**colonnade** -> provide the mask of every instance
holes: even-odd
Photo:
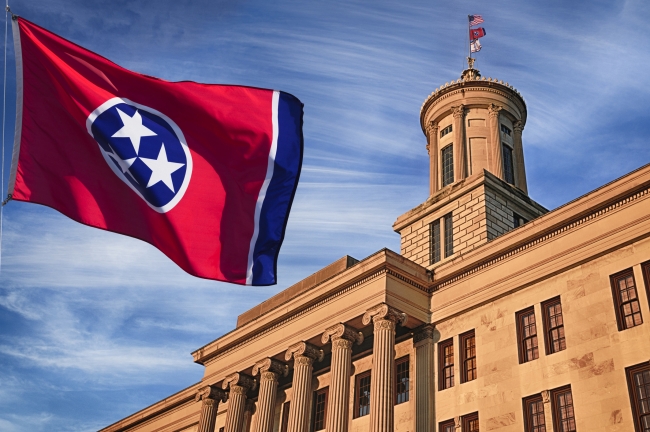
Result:
[[[198,428],[198,432],[214,432],[218,404],[228,398],[228,410],[226,416],[225,432],[244,432],[255,408],[257,413],[253,432],[272,432],[278,384],[280,376],[286,376],[290,365],[273,358],[264,358],[253,365],[252,376],[240,372],[229,375],[223,380],[221,388],[209,386],[203,388],[196,394],[196,400],[203,402]],[[370,432],[392,432],[394,428],[394,371],[396,326],[406,324],[407,315],[386,304],[382,303],[367,310],[362,319],[363,326],[373,324],[374,329],[370,411]],[[325,422],[327,432],[347,432],[349,420],[350,392],[350,378],[352,370],[352,351],[354,344],[362,344],[364,337],[360,331],[344,323],[340,323],[326,329],[321,338],[322,344],[331,343],[332,352],[330,370],[331,377]],[[298,341],[286,350],[284,360],[293,363],[292,397],[287,426],[288,432],[305,432],[309,430],[310,411],[312,407],[312,377],[314,363],[323,361],[323,350],[305,341]],[[416,407],[416,417],[423,415],[425,419],[432,411],[433,395],[433,372],[431,368],[433,352],[433,330],[426,326],[414,335],[416,374],[425,380],[415,385]],[[257,385],[259,389],[256,407],[247,399],[248,392],[254,390]],[[416,427],[416,432],[434,432],[428,422]]]

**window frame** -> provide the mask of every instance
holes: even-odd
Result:
[[[329,386],[314,391],[313,400],[313,407],[312,412],[313,412],[311,424],[311,430],[312,432],[324,430],[326,429],[326,424],[328,407],[329,395]],[[320,429],[316,429],[316,419],[317,397],[322,394],[326,395],[324,397],[323,423],[323,427]]]
[[[436,219],[429,224],[430,230],[430,264],[434,264],[442,260],[442,243],[441,226],[440,219]]]
[[[505,125],[501,123],[500,125],[500,129],[505,135],[510,136],[512,135],[512,131],[510,128]]]
[[[440,138],[442,138],[447,135],[453,132],[453,125],[451,124],[445,127],[446,128],[441,129],[440,134]]]
[[[622,331],[636,327],[643,324],[642,311],[641,313],[640,300],[638,294],[638,288],[632,267],[631,267],[611,275],[610,276],[610,284],[615,308],[618,330]],[[627,327],[624,318],[625,318],[622,314],[622,308],[625,303],[631,304],[635,302],[638,303],[638,312],[641,323]],[[635,300],[624,302],[622,301],[620,287],[619,289],[618,281],[627,277],[631,275],[634,286]]]
[[[550,399],[552,415],[553,423],[553,430],[559,432],[563,432],[561,427],[561,423],[562,419],[560,418],[559,411],[561,410],[559,406],[559,398],[562,394],[569,393],[571,396],[571,404],[573,413],[573,417],[574,425],[576,422],[575,409],[575,405],[570,384],[562,387],[554,389],[550,391]],[[577,432],[577,427],[573,430]]]
[[[541,303],[542,312],[545,348],[545,354],[550,355],[561,351],[566,350],[566,335],[564,331],[564,322],[563,311],[561,301],[561,297],[558,296]],[[561,348],[556,351],[553,350],[553,341],[550,333],[557,328],[562,328],[564,336],[564,348]],[[559,326],[551,327],[551,317],[549,313],[549,307],[560,305],[560,315],[563,323]]]
[[[532,423],[533,419],[529,408],[533,403],[537,403],[541,402],[542,410],[542,416],[544,419],[544,432],[547,432],[547,427],[545,417],[545,410],[543,398],[540,393],[523,398],[522,401],[523,410],[524,428],[524,432],[534,432],[534,426]]]
[[[503,173],[505,182],[512,185],[515,185],[514,158],[514,152],[511,146],[504,142],[502,142]],[[505,157],[507,153],[508,157]]]
[[[539,339],[537,331],[537,320],[535,314],[534,305],[524,309],[517,312],[516,313],[517,342],[519,354],[519,364],[525,363],[539,359]],[[530,359],[526,359],[526,348],[524,343],[526,339],[534,337],[530,335],[528,338],[524,338],[523,327],[523,317],[531,314],[535,319],[535,334],[537,353],[537,357]]]
[[[473,329],[460,335],[459,336],[459,348],[461,357],[460,361],[462,369],[461,374],[461,384],[467,382],[477,379],[477,358],[476,347],[477,349],[476,341],[475,330]],[[474,357],[467,357],[466,341],[470,339],[474,339]],[[467,362],[473,359],[473,378],[468,379],[468,373]]]
[[[453,419],[448,419],[450,420],[443,421],[439,423],[439,432],[446,432],[445,429],[450,426],[451,426],[453,432],[454,431],[455,432],[456,426],[455,420]]]
[[[464,432],[471,432],[470,426],[470,422],[476,420],[478,423],[479,419],[479,415],[478,411],[465,415],[461,417],[461,431]],[[480,426],[479,429],[480,431]]]
[[[454,251],[453,245],[454,241],[453,230],[453,213],[451,212],[446,214],[442,217],[444,226],[444,258],[448,258],[449,256],[453,255]]]
[[[453,183],[454,183],[455,174],[454,171],[454,160],[453,143],[451,143],[440,150],[441,174],[441,185],[443,188]],[[449,155],[450,162],[448,171],[445,171],[445,155]]]
[[[649,306],[650,304],[650,261],[646,261],[646,262],[641,263],[641,267],[644,281],[644,285],[646,290],[646,296],[648,300]]]
[[[395,371],[394,375],[395,379],[394,391],[394,405],[398,405],[400,404],[409,402],[410,398],[410,357],[408,354],[395,360]],[[406,396],[405,400],[399,402],[398,399],[399,393],[398,389],[400,381],[399,380],[398,370],[398,366],[403,364],[406,363],[406,379],[407,377],[406,386],[406,390],[405,392]]]
[[[454,350],[453,337],[438,343],[438,369],[439,381],[438,390],[441,391],[453,387],[455,383],[454,380],[455,355]],[[445,348],[450,347],[452,348],[452,362],[450,366],[445,365]],[[447,388],[446,381],[444,372],[446,368],[450,368],[451,372],[451,376],[450,379],[451,383]]]
[[[355,376],[355,392],[354,409],[353,418],[359,418],[370,414],[370,400],[372,396],[370,392],[372,380],[371,379],[371,370],[370,370],[360,373]],[[361,393],[360,394],[361,388],[360,383],[363,378],[369,378],[368,389],[368,408],[367,413],[361,415],[359,411],[361,407],[360,403]]]
[[[641,422],[641,413],[639,407],[638,400],[636,396],[636,387],[634,383],[633,376],[636,373],[646,371],[650,371],[650,361],[649,361],[625,368],[626,378],[628,386],[628,391],[633,417],[634,427],[636,432],[644,431]],[[650,414],[645,414],[649,416]]]

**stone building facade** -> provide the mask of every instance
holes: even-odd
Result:
[[[528,197],[522,139],[527,113],[523,98],[506,82],[483,78],[471,63],[460,79],[440,87],[425,100],[420,116],[430,162],[430,196],[424,203],[398,218],[393,227],[401,236],[400,254],[384,249],[361,261],[346,256],[239,316],[235,329],[193,352],[194,361],[206,367],[202,381],[107,427],[101,431],[301,432],[325,430],[329,432],[471,432],[650,431],[650,166],[645,166],[550,212]]]

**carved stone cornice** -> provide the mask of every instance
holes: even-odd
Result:
[[[513,128],[515,133],[522,133],[524,126],[522,121],[518,120],[513,124]]]
[[[228,397],[227,393],[221,389],[215,386],[208,385],[199,389],[195,396],[195,401],[205,400],[203,401],[212,400],[219,402],[225,402]]]
[[[225,378],[222,384],[222,388],[226,391],[229,387],[231,392],[237,393],[241,393],[240,388],[243,389],[243,395],[250,389],[255,389],[256,385],[256,380],[252,376],[245,374],[236,372],[230,375]]]
[[[268,378],[268,373],[285,376],[288,374],[288,366],[284,363],[274,359],[270,358],[266,358],[259,361],[254,365],[252,372],[254,377],[259,374],[263,376]]]
[[[362,321],[363,325],[368,325],[372,320],[376,323],[381,320],[386,320],[391,321],[396,324],[405,325],[407,321],[407,315],[404,313],[384,303],[380,303],[380,304],[369,309],[366,312],[363,316]]]
[[[319,362],[323,360],[324,354],[323,350],[313,345],[303,341],[290,345],[285,354],[285,360],[290,361],[292,357],[296,362],[303,358],[307,358]]]
[[[464,116],[465,112],[465,106],[461,104],[461,105],[452,107],[452,113],[454,118],[461,118]]]
[[[495,104],[494,103],[490,103],[487,108],[489,116],[492,117],[498,117],[499,113],[503,110],[503,107]]]
[[[333,343],[336,340],[342,339],[359,344],[363,342],[364,338],[362,333],[357,330],[342,323],[330,327],[326,329],[321,338],[322,343],[328,343],[331,339]]]
[[[413,339],[413,343],[415,344],[427,339],[434,340],[434,333],[435,327],[432,325],[425,325],[417,330],[414,334]]]

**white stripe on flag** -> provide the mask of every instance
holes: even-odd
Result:
[[[272,102],[272,120],[273,134],[271,146],[269,153],[268,160],[267,170],[264,182],[260,190],[256,204],[254,218],[254,232],[251,240],[248,257],[248,261],[246,279],[246,285],[252,285],[253,279],[253,265],[254,251],[259,232],[259,224],[261,211],[270,182],[273,176],[275,160],[277,149],[277,144],[279,132],[278,115],[279,91],[273,91]]]

